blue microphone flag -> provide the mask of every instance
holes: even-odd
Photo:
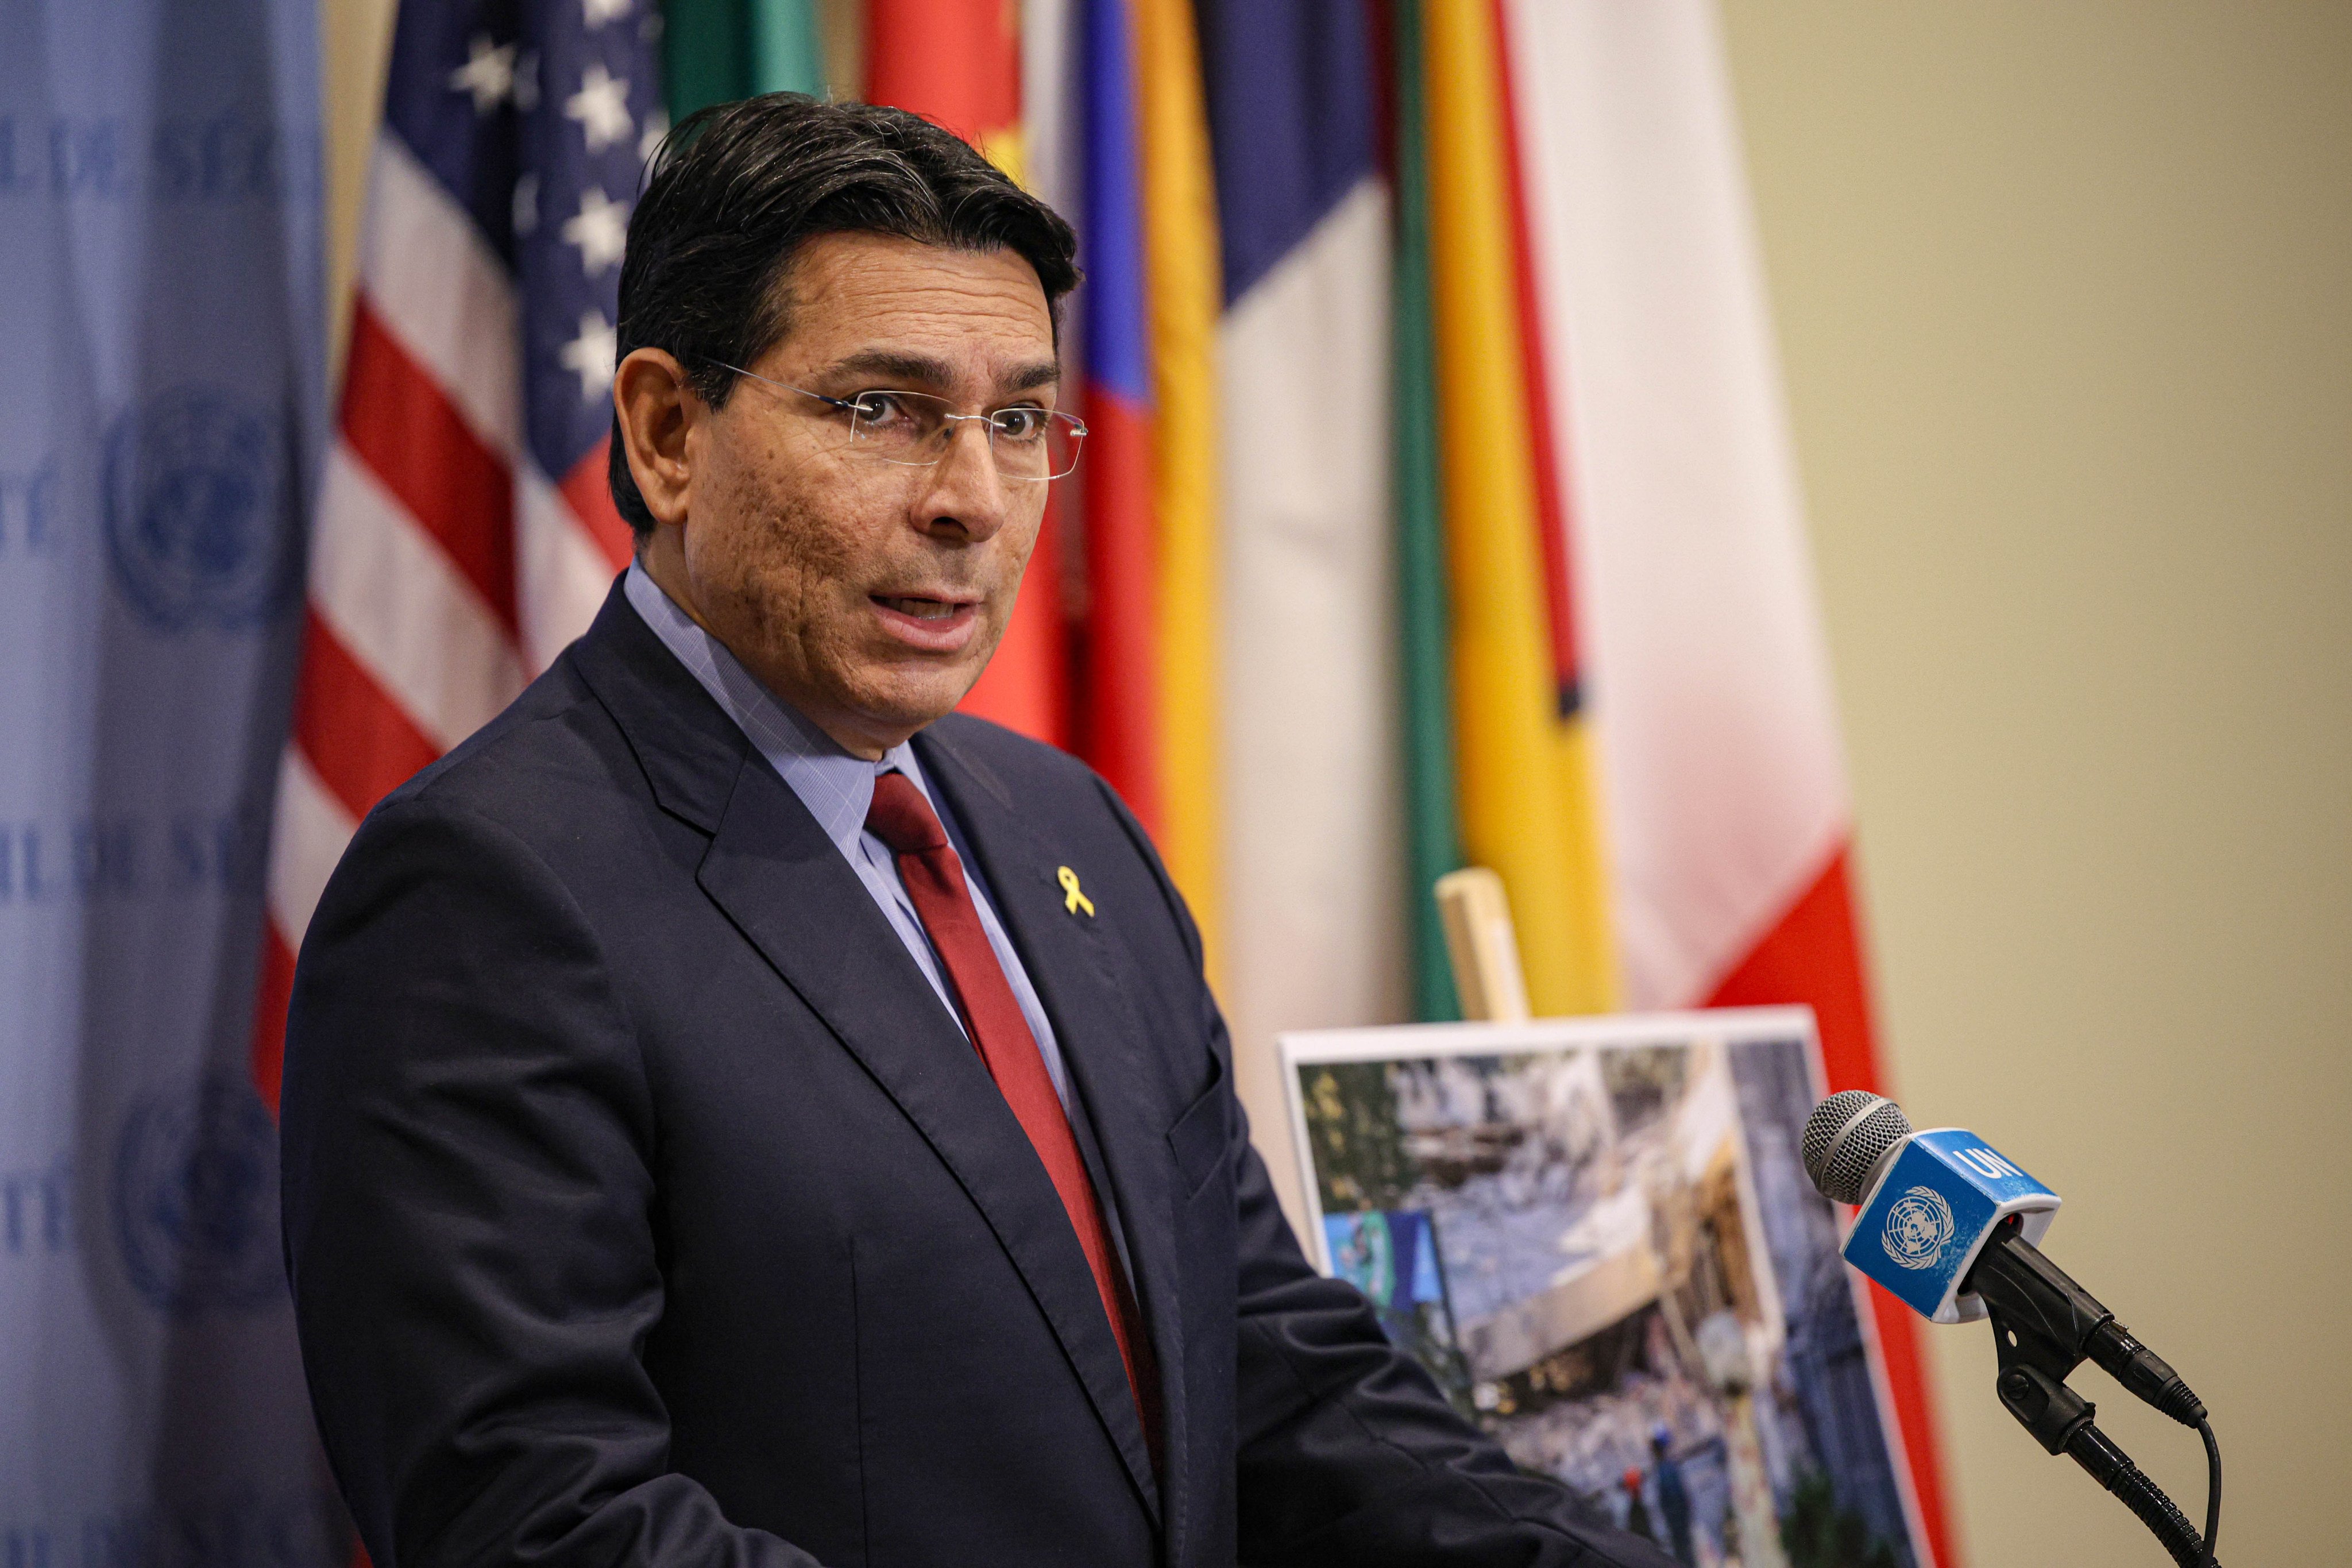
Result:
[[[1846,1261],[1928,1319],[1940,1324],[1971,1321],[1986,1315],[1980,1300],[1958,1289],[1980,1251],[2004,1220],[2019,1215],[2025,1240],[2037,1245],[2053,1222],[2061,1201],[2056,1194],[1993,1150],[1973,1132],[1949,1128],[1914,1133],[1864,1202],[1843,1250]]]

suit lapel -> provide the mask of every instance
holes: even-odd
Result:
[[[583,672],[628,738],[664,805],[714,835],[698,870],[698,884],[895,1101],[953,1173],[997,1237],[1047,1321],[1156,1522],[1160,1503],[1124,1367],[1083,1251],[1045,1167],[1002,1094],[855,871],[801,801],[616,593],[577,648]]]
[[[1158,1078],[1142,1056],[1150,1037],[1118,979],[1124,959],[1099,918],[1075,918],[1058,878],[1063,860],[1016,809],[1003,782],[957,743],[928,730],[915,742],[928,778],[945,794],[982,871],[1001,919],[1046,1010],[1106,1165],[1160,1372],[1163,1427],[1163,1514],[1173,1531],[1181,1518],[1186,1420],[1174,1201],[1164,1134],[1139,1087]],[[1133,1464],[1143,1458],[1139,1430]]]
[[[746,763],[698,876],[705,889],[886,1089],[953,1173],[996,1234],[1045,1316],[1148,1504],[1156,1508],[1152,1480],[1119,1353],[1071,1223],[1034,1149],[982,1065],[851,868],[788,786],[754,753]]]

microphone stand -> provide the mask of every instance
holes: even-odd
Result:
[[[2022,1238],[2012,1217],[1979,1257],[1965,1287],[1983,1300],[1995,1337],[1999,1364],[1997,1392],[2001,1404],[2052,1456],[2065,1454],[2129,1508],[2157,1537],[2180,1568],[2219,1568],[2211,1540],[2218,1531],[2219,1463],[2203,1407],[2168,1366],[2131,1338],[2111,1313]],[[2170,1499],[2095,1423],[2095,1406],[2066,1387],[2064,1380],[2085,1359],[2095,1360],[2143,1398],[2204,1434],[2213,1465],[2209,1533],[2203,1539]]]

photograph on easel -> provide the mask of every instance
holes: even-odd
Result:
[[[1926,1563],[1875,1343],[1839,1249],[1840,1216],[1802,1173],[1799,1138],[1822,1085],[1811,1017],[1803,1008],[1323,1031],[1282,1037],[1285,1079],[1318,1266],[1361,1289],[1387,1331],[1523,1468],[1557,1477],[1601,1502],[1620,1526],[1647,1535],[1689,1568],[1917,1568]]]

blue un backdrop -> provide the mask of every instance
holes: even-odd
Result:
[[[270,801],[299,626],[303,533],[325,430],[317,0],[0,0],[0,1561],[13,1568],[313,1568],[346,1556],[340,1518],[315,1450],[278,1258],[275,1133],[246,1068]]]

